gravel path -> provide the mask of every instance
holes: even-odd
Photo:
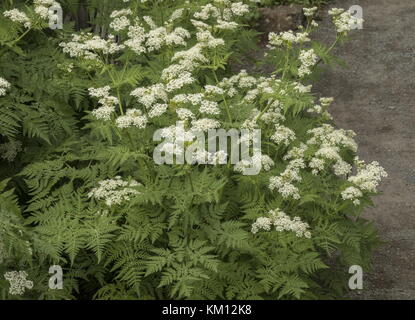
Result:
[[[334,53],[349,65],[347,69],[336,68],[325,71],[314,90],[324,96],[331,96],[335,98],[331,111],[337,125],[342,128],[354,130],[357,134],[360,157],[368,161],[378,160],[389,174],[379,189],[384,193],[374,199],[376,207],[366,210],[365,216],[374,221],[386,243],[375,253],[373,270],[365,273],[363,292],[356,297],[366,299],[415,299],[415,0],[336,0],[331,2],[330,7],[348,8],[356,4],[363,8],[364,28],[353,32],[351,41],[340,46]],[[333,36],[333,30],[329,19],[323,18],[318,38],[326,43],[331,43]]]

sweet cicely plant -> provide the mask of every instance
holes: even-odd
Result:
[[[53,32],[44,28],[48,18],[48,9],[55,1],[35,0],[32,7],[5,7],[0,22],[0,104],[2,111],[0,118],[1,156],[8,170],[0,172],[4,179],[0,186],[0,272],[4,275],[0,281],[1,297],[11,299],[309,299],[329,298],[345,293],[350,265],[368,267],[370,254],[378,239],[375,228],[359,215],[369,204],[385,171],[375,162],[367,164],[357,158],[354,132],[335,128],[328,110],[333,98],[314,96],[310,80],[321,62],[329,62],[331,49],[345,37],[357,20],[341,9],[331,10],[337,36],[334,44],[327,46],[310,40],[318,24],[312,19],[317,8],[305,8],[308,24],[298,30],[269,35],[267,58],[276,68],[272,75],[249,74],[243,70],[233,75],[229,65],[253,46],[255,33],[248,29],[248,14],[256,9],[257,1],[155,1],[107,1],[105,6],[90,0],[89,9],[100,13],[90,22],[96,27],[74,33],[69,24]],[[156,163],[153,156],[158,144],[153,138],[156,132],[168,141],[161,150],[164,155],[186,152],[197,133],[218,129],[260,132],[261,153],[231,164],[229,148],[211,151],[195,149],[192,163]],[[62,289],[49,286],[50,266],[62,268]],[[186,137],[185,150],[178,149],[177,123],[183,128],[181,136]],[[261,168],[256,175],[244,175],[245,169],[255,165]],[[232,145],[244,143],[241,138]]]

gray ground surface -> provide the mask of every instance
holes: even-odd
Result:
[[[382,237],[387,243],[376,252],[374,259],[374,270],[365,274],[363,293],[355,297],[366,299],[415,299],[415,103],[415,0],[336,0],[331,2],[330,7],[348,8],[356,3],[362,7],[365,21],[363,30],[357,30],[353,32],[351,41],[338,48],[334,53],[343,59],[348,65],[347,69],[336,68],[326,71],[314,89],[324,96],[331,96],[335,98],[331,111],[337,125],[342,128],[354,130],[357,134],[360,157],[368,161],[378,160],[389,174],[380,187],[383,194],[375,198],[376,207],[367,210],[365,216],[376,222]],[[330,44],[333,37],[333,30],[329,19],[325,18],[320,22],[321,28],[317,36],[321,40]]]

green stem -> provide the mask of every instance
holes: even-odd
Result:
[[[119,108],[121,115],[125,115],[124,114],[122,103],[120,92],[118,87],[117,89],[117,95],[119,102]],[[112,75],[110,70],[108,70],[108,73],[112,81],[113,85],[114,88],[116,85],[116,83],[114,77]]]
[[[272,104],[271,101],[269,101],[266,107],[261,112],[257,117],[258,120],[260,120],[260,119],[265,112],[269,109]]]
[[[226,98],[224,94],[222,94],[223,102],[224,100],[225,107],[230,124],[232,124],[233,123],[232,118],[231,116],[229,107],[227,103]],[[216,83],[217,84],[219,84],[219,81],[216,74],[215,70],[212,69],[212,72],[214,76]]]
[[[18,42],[27,34],[32,30],[30,29],[27,30],[19,37],[10,44],[10,46],[12,46],[16,44]]]

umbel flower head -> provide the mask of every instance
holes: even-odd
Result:
[[[118,205],[125,201],[129,200],[131,195],[139,194],[139,192],[131,187],[136,187],[141,185],[137,181],[133,180],[129,181],[124,181],[120,176],[116,176],[114,179],[110,179],[99,182],[99,187],[92,189],[88,195],[90,198],[92,197],[98,200],[105,200],[106,205],[110,206],[114,205]]]
[[[330,10],[329,11],[329,15],[333,15],[333,22],[335,26],[338,33],[345,34],[349,31],[355,29],[356,26],[361,24],[365,21],[363,19],[355,17],[348,11],[343,10],[345,9],[334,8]]]
[[[17,9],[14,9],[3,12],[3,14],[4,16],[14,22],[23,24],[25,28],[30,29],[32,25],[32,23],[29,18],[24,12]]]
[[[8,81],[1,77],[0,78],[0,97],[5,95],[6,94],[6,90],[10,88],[11,86],[11,85]]]

